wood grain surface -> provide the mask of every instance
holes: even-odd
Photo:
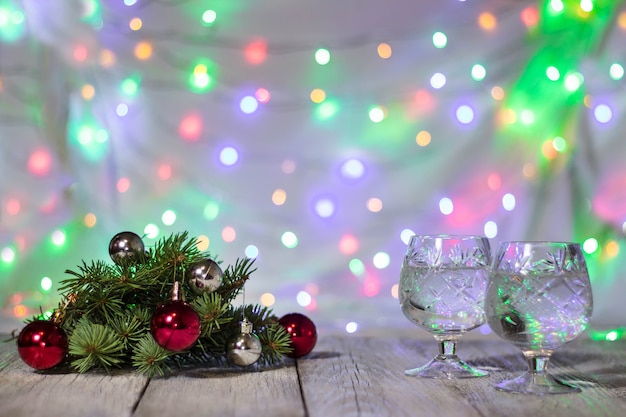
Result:
[[[515,417],[541,416],[560,417],[591,416],[626,416],[626,341],[594,342],[584,337],[556,351],[550,369],[557,376],[581,387],[582,393],[540,397],[499,392],[492,385],[525,370],[526,365],[520,352],[510,344],[493,337],[474,337],[462,340],[457,353],[465,360],[490,372],[488,377],[453,381],[424,379],[405,376],[403,370],[423,364],[436,354],[436,345],[431,338],[364,337],[355,335],[322,335],[313,352],[305,357],[286,361],[284,365],[271,369],[226,369],[204,368],[183,369],[167,377],[148,379],[128,370],[117,370],[111,373],[89,373],[80,375],[63,368],[48,372],[35,371],[27,367],[18,357],[14,343],[0,343],[0,417],[38,416],[62,417],[179,416],[189,415],[206,416],[339,417],[360,416],[451,416],[476,417],[492,416]]]

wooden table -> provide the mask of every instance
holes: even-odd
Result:
[[[201,369],[184,370],[165,378],[148,379],[126,370],[117,370],[111,374],[101,373],[84,374],[34,371],[23,364],[17,355],[14,343],[0,343],[0,417],[39,416],[59,417],[184,416],[326,417],[369,416],[460,416],[467,417],[504,416],[509,417],[558,416],[626,416],[626,341],[608,342],[593,342],[585,336],[557,351],[553,358],[552,371],[560,377],[583,388],[583,393],[541,397],[498,392],[492,385],[525,369],[525,364],[518,349],[497,338],[479,335],[461,341],[458,351],[463,358],[490,371],[490,377],[455,381],[423,379],[404,376],[403,369],[424,363],[434,355],[436,348],[432,338],[367,337],[352,335],[322,335],[313,352],[305,358],[287,361],[283,367],[260,371]]]

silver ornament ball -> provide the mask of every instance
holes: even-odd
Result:
[[[242,367],[248,366],[253,364],[260,358],[262,347],[259,337],[252,333],[241,333],[232,339],[229,343],[227,349],[227,359],[233,364]]]
[[[204,260],[194,264],[187,270],[187,277],[188,283],[191,288],[196,294],[200,295],[204,293],[211,293],[220,287],[222,282],[223,273],[219,265],[214,261],[210,259]]]
[[[119,264],[130,261],[139,261],[146,253],[145,246],[140,236],[130,231],[127,231],[116,234],[110,241],[108,250],[110,256],[115,263]]]

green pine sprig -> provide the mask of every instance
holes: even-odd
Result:
[[[113,366],[118,366],[123,362],[124,344],[114,330],[109,327],[99,324],[94,324],[83,318],[78,324],[72,333],[69,340],[69,354],[75,357],[71,364],[78,372],[83,373],[95,367],[100,367],[106,370]]]
[[[241,332],[240,324],[245,316],[252,324],[263,345],[260,364],[269,365],[280,363],[290,348],[289,337],[269,308],[256,305],[234,307],[232,303],[256,269],[252,258],[238,259],[224,270],[220,287],[212,293],[197,294],[188,286],[186,274],[195,263],[210,258],[220,264],[209,252],[198,250],[196,239],[183,232],[162,238],[144,253],[125,258],[117,264],[101,261],[83,262],[73,270],[66,270],[68,278],[61,282],[62,300],[53,315],[69,335],[71,366],[80,373],[93,369],[109,369],[113,367],[132,366],[139,372],[149,376],[164,375],[172,366],[208,363],[225,364],[227,342]],[[200,316],[202,332],[196,344],[185,352],[170,352],[157,345],[150,333],[150,320],[157,305],[170,301],[174,281],[180,282],[182,296]]]
[[[159,346],[149,334],[145,334],[137,343],[133,349],[132,361],[132,365],[136,367],[137,371],[149,377],[152,377],[156,375],[162,376],[171,369],[166,361],[173,353]]]
[[[260,362],[265,365],[271,365],[279,363],[284,359],[284,355],[288,355],[293,350],[290,337],[286,330],[278,323],[271,323],[262,328],[257,334],[262,344],[262,354],[260,358]]]

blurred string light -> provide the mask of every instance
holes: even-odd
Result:
[[[165,211],[164,211],[161,217],[161,219],[164,225],[169,226],[173,225],[176,222],[177,216],[174,210],[169,209]]]
[[[343,177],[349,179],[358,179],[364,176],[365,170],[365,166],[363,162],[357,159],[351,158],[342,163],[340,167],[340,172]]]
[[[280,239],[282,244],[287,248],[292,249],[298,246],[298,239],[295,233],[294,233],[290,231],[287,231],[282,234],[281,239]]]
[[[556,62],[545,70],[546,77],[553,82],[561,81],[566,90],[573,93],[579,90],[584,81],[581,74]],[[213,65],[198,63],[193,68],[193,74],[189,80],[190,90],[197,92],[207,92],[215,83]],[[318,120],[324,121],[338,113],[340,100],[328,100],[324,90],[317,88],[310,92],[310,100],[317,105],[315,114]],[[107,143],[108,131],[93,124],[84,123],[79,135],[79,143],[87,148],[94,143]],[[364,280],[364,292],[368,296],[378,295],[379,284],[375,276],[365,277],[366,270],[363,262],[355,258],[350,261],[349,270]],[[269,102],[270,96],[268,89],[260,88],[239,101],[239,109],[246,114],[253,114],[261,103]],[[265,41],[256,40],[245,47],[243,51],[247,62],[254,65],[263,63],[267,58],[268,47]],[[181,138],[188,140],[199,140],[203,132],[202,120],[193,116],[180,122],[179,131]],[[557,136],[543,141],[541,146],[545,156],[553,158],[556,154],[567,151],[567,143],[564,138]],[[510,110],[514,118],[525,125],[532,125],[541,113],[540,109],[529,106],[522,110]],[[359,249],[359,240],[354,235],[346,234],[341,238],[339,246],[341,252],[352,257]],[[436,109],[435,97],[423,88],[416,96],[415,104],[423,111]],[[361,161],[351,160],[356,162],[354,171],[346,161],[341,168],[342,177],[352,179],[362,178],[366,166]],[[593,114],[598,123],[607,123],[613,119],[613,111],[608,104],[598,104],[593,109]],[[475,120],[474,108],[469,104],[456,108],[456,119],[463,124],[468,124]],[[136,97],[142,81],[131,77],[122,83],[121,91],[128,98]],[[535,26],[539,21],[537,9],[533,5],[523,10],[520,17],[525,26]],[[331,199],[321,199],[316,202],[317,214],[323,217],[332,214],[336,208]],[[497,21],[491,13],[481,13],[478,22],[479,26],[487,32],[497,28]],[[138,60],[146,60],[152,56],[152,44],[144,41],[137,44],[134,51]],[[220,154],[220,161],[225,165],[234,165],[238,160],[238,152],[232,148],[224,148]],[[369,119],[375,123],[380,123],[387,115],[385,105],[376,105],[369,110]],[[203,213],[206,220],[213,220],[219,215],[219,203],[210,202],[205,205]],[[415,137],[417,146],[426,147],[432,142],[431,132],[422,129]],[[315,60],[320,66],[330,63],[330,51],[323,48],[316,51]],[[439,207],[442,215],[448,215],[455,209],[451,199],[446,197],[439,200]],[[613,63],[608,72],[611,79],[618,80],[623,79],[624,69],[619,63]],[[471,78],[481,82],[486,76],[486,68],[476,63],[471,70]],[[438,90],[446,85],[446,76],[437,72],[430,80],[431,87]],[[79,45],[74,51],[75,61],[84,62],[89,56],[89,51],[84,45]],[[296,235],[287,231],[280,239],[286,247],[296,247],[298,242]],[[376,268],[389,263],[389,255],[380,251],[371,259]],[[442,31],[433,35],[433,45],[438,48],[446,48],[448,39]],[[391,57],[391,45],[384,43],[379,43],[376,50],[380,58],[387,59]],[[509,212],[515,208],[515,197],[508,192],[502,198],[502,207]],[[286,191],[277,188],[272,195],[272,202],[276,205],[285,205]],[[382,200],[370,197],[365,206],[371,213],[382,210]],[[217,15],[214,10],[205,10],[202,15],[202,23],[208,27],[214,23]],[[99,63],[104,67],[110,66],[116,59],[112,52],[102,51]],[[504,100],[505,93],[501,86],[492,86],[490,92],[493,100]],[[222,230],[223,241],[233,241],[236,236],[234,227],[228,226]],[[96,93],[92,86],[85,85],[80,93],[84,100],[92,100]],[[294,161],[286,161],[280,166],[284,174],[294,173],[296,166]],[[497,224],[491,220],[484,224],[485,234],[496,236]],[[596,247],[591,253],[602,249],[596,237],[585,240],[586,251],[592,249],[595,241]],[[158,226],[151,224],[145,227],[146,236],[154,238],[159,233]],[[119,103],[116,108],[116,114],[121,117],[128,115],[129,107],[124,103]],[[582,0],[577,7],[586,12],[593,11],[594,2]],[[565,6],[563,2],[551,0],[549,7],[556,12],[562,12]],[[123,193],[130,185],[130,178],[121,178],[118,182],[118,190]],[[129,24],[132,31],[139,31],[144,23],[137,16]],[[169,169],[159,170],[158,178],[165,180],[172,176],[171,166],[167,165]],[[524,175],[530,179],[536,174],[536,168],[529,164],[524,169]],[[401,240],[406,244],[414,231],[405,228],[401,233]],[[92,10],[100,6],[99,2],[85,0],[86,10]],[[621,337],[621,333],[612,332],[606,334],[606,341]],[[247,245],[246,256],[259,251],[254,245]],[[270,293],[265,293],[267,305],[273,304],[276,298]],[[124,5],[133,6],[138,2],[133,0],[124,0]],[[308,306],[314,302],[311,292],[301,291],[310,297]],[[489,188],[493,190],[501,189],[501,178],[498,187],[490,183]],[[42,172],[47,175],[53,167],[50,163]],[[347,332],[349,324],[356,332],[357,324],[352,322],[345,326]],[[397,284],[392,289],[393,296],[397,297]],[[605,245],[607,252],[616,245]],[[95,214],[89,224],[95,225]],[[4,248],[1,259],[5,260],[4,251],[11,248]],[[0,14],[0,34],[3,21]],[[626,234],[626,221],[623,227]],[[87,216],[84,225],[88,225]]]
[[[483,65],[479,64],[474,64],[471,69],[471,77],[476,81],[481,81],[485,79],[486,75],[486,69]]]
[[[617,63],[612,63],[609,69],[609,74],[611,79],[618,81],[622,79],[624,75],[624,68],[621,64]]]
[[[51,238],[52,243],[56,246],[63,246],[66,242],[67,237],[65,232],[63,230],[57,229],[59,230],[56,230],[52,233]]]
[[[239,152],[234,148],[230,146],[226,146],[220,151],[219,156],[219,160],[223,165],[228,166],[233,166],[238,162],[239,158]]]
[[[349,271],[357,277],[362,277],[365,273],[366,269],[364,264],[360,259],[354,258],[349,261],[348,265]]]
[[[159,236],[160,231],[159,227],[155,224],[151,223],[144,227],[144,233],[147,238],[151,239],[155,239]]]
[[[383,59],[387,59],[391,58],[392,54],[392,50],[391,46],[387,43],[379,43],[377,47],[377,52],[379,57]]]
[[[437,48],[441,49],[446,47],[448,39],[444,32],[435,32],[432,37],[432,41],[434,46]]]
[[[276,300],[275,296],[271,293],[267,292],[269,293],[266,293],[262,294],[259,300],[262,305],[266,307],[270,307],[274,305],[276,301]]]
[[[178,132],[181,138],[188,141],[197,141],[201,136],[203,132],[203,122],[201,116],[195,112],[190,114],[185,115],[181,121],[178,128]]]
[[[443,215],[449,215],[453,213],[454,207],[453,203],[451,199],[447,197],[445,197],[440,199],[439,203],[439,207],[440,211]]]
[[[331,56],[330,52],[328,49],[324,48],[320,48],[315,51],[314,57],[316,62],[320,65],[326,65],[330,62]]]
[[[48,292],[51,290],[52,286],[52,282],[51,278],[47,277],[43,277],[41,280],[40,285],[43,292]]]
[[[332,217],[335,212],[336,204],[329,198],[321,198],[314,202],[314,209],[317,215],[322,218],[327,218]]]
[[[16,253],[14,249],[10,247],[4,247],[0,253],[0,257],[4,263],[11,263],[15,260],[16,256]]]
[[[205,26],[212,26],[215,22],[217,18],[217,14],[215,10],[209,9],[208,9],[203,12],[201,16],[202,24]]]
[[[247,245],[244,251],[245,256],[250,259],[254,259],[258,258],[259,254],[259,250],[257,246],[255,245]]]
[[[348,233],[343,235],[340,239],[339,243],[338,248],[341,253],[345,255],[353,255],[358,251],[359,247],[359,240],[352,234]]]
[[[5,1],[0,1],[0,40],[6,42],[14,42],[20,39],[25,32],[25,23],[26,19],[23,11],[17,7],[13,2],[4,0]]]
[[[205,204],[203,211],[204,218],[209,221],[215,220],[219,214],[220,210],[220,205],[215,201],[210,201]]]
[[[346,332],[350,334],[355,333],[358,329],[358,324],[355,322],[350,322],[346,324],[345,328]]]
[[[255,97],[253,96],[248,95],[248,96],[243,97],[240,102],[240,108],[243,113],[250,114],[255,112],[258,108],[259,103]]]

